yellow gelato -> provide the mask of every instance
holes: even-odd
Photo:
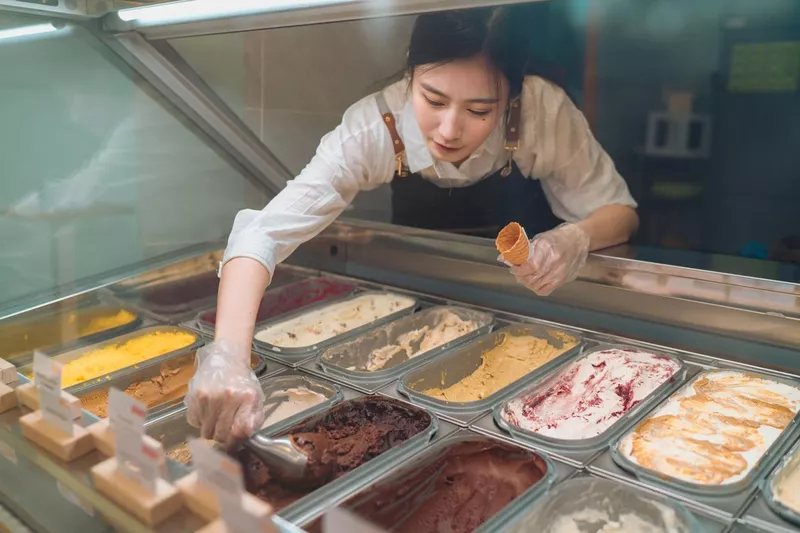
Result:
[[[196,335],[182,331],[175,331],[169,332],[157,331],[132,338],[124,342],[112,344],[90,351],[80,357],[65,364],[62,375],[62,386],[66,388],[148,360],[191,345],[196,339]]]
[[[126,310],[103,307],[94,309],[86,309],[64,313],[55,317],[51,316],[35,321],[28,321],[0,326],[0,357],[9,359],[38,350],[46,349],[72,342],[80,338],[92,335],[131,323],[136,319],[136,315]]]
[[[442,388],[433,388],[423,391],[428,395],[443,400],[454,402],[470,402],[483,399],[498,391],[560,355],[577,346],[577,339],[564,334],[556,336],[564,343],[558,348],[544,339],[532,336],[516,336],[504,334],[501,343],[482,354],[482,363],[475,371],[458,382],[446,388],[446,375],[442,375]]]

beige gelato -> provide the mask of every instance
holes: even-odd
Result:
[[[400,336],[395,344],[390,344],[376,350],[370,354],[365,370],[372,372],[385,368],[390,361],[396,359],[395,364],[406,361],[461,337],[477,329],[479,325],[474,321],[466,321],[451,311],[447,310],[441,313],[436,323],[432,326],[427,326],[411,331]],[[357,370],[354,366],[348,370]]]
[[[327,399],[324,395],[311,390],[303,386],[275,391],[270,394],[267,399],[286,398],[267,417],[261,427],[266,428],[290,417],[307,410],[323,402]],[[267,403],[265,410],[268,414],[274,406]]]
[[[411,308],[414,304],[414,300],[408,297],[389,293],[366,293],[359,296],[339,302],[333,302],[315,310],[264,328],[256,333],[255,339],[282,348],[306,348],[338,336],[402,310]]]
[[[482,354],[482,363],[476,370],[455,384],[445,387],[446,375],[442,374],[442,388],[433,388],[423,391],[427,395],[450,402],[470,402],[480,400],[493,394],[560,355],[577,346],[578,340],[563,333],[561,340],[564,342],[561,347],[556,347],[544,339],[532,336],[515,336],[505,333],[500,344]]]
[[[775,484],[773,488],[775,499],[787,507],[800,514],[800,456],[796,453],[790,462],[780,473],[775,479]]]

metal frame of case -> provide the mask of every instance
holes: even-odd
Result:
[[[729,367],[767,372],[777,377],[798,377],[800,368],[800,285],[758,278],[746,260],[734,261],[730,273],[711,272],[712,256],[695,253],[693,265],[675,266],[648,260],[647,251],[627,246],[592,254],[579,279],[546,299],[536,298],[518,284],[497,261],[492,241],[369,222],[340,219],[313,241],[301,247],[290,262],[311,272],[355,278],[363,289],[401,289],[419,294],[429,304],[461,304],[494,312],[499,320],[514,321],[536,318],[581,331],[595,342],[624,344],[678,353],[692,375],[705,368]],[[77,14],[61,0],[57,8],[5,0],[0,0],[0,8],[57,17],[59,23],[76,24],[93,33],[110,52],[137,72],[235,162],[245,177],[267,192],[276,193],[293,175],[164,40],[170,38],[404,15],[448,9],[518,3],[525,0],[410,0],[403,2],[353,0],[251,12],[242,15],[176,19],[164,24],[122,19],[115,12],[98,21],[90,21],[105,12],[95,0],[80,0]],[[18,467],[41,474],[50,492],[53,479],[62,495],[69,491],[77,501],[88,502],[114,526],[125,531],[147,531],[81,481],[86,465],[63,466],[24,442],[15,431],[0,427],[0,452]],[[721,509],[701,499],[685,498],[684,503],[716,526],[708,531],[735,531],[745,525],[769,525],[776,531],[800,531],[767,509],[761,489],[731,504],[732,510]],[[576,458],[550,454],[553,459],[582,470],[581,475],[599,476],[665,496],[668,492],[615,471],[606,450]],[[197,245],[175,254],[132,265],[127,269],[84,280],[93,290],[213,249],[210,245]],[[471,421],[466,429],[536,450],[536,443],[520,441],[497,427],[489,410],[483,417]],[[342,377],[326,375],[325,379],[341,384],[347,398],[359,396],[358,387],[348,386]],[[52,292],[52,302],[77,295],[61,288]],[[394,380],[379,392],[397,397]],[[35,517],[20,507],[23,517],[36,523]],[[304,366],[294,371],[313,375],[313,369]],[[0,503],[10,499],[0,485]],[[192,528],[191,520],[179,525]]]

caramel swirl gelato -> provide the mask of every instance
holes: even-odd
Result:
[[[625,457],[642,467],[688,482],[705,485],[723,485],[737,482],[745,478],[793,419],[800,408],[800,388],[758,376],[736,371],[705,371],[675,394],[660,408],[623,439],[620,450]]]

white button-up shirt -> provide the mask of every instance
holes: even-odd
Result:
[[[373,95],[358,101],[346,111],[340,126],[323,137],[311,162],[262,211],[244,210],[236,216],[222,264],[236,257],[248,257],[260,261],[272,274],[276,265],[283,261],[302,243],[314,237],[334,221],[362,190],[372,190],[393,180],[396,162],[391,138]],[[636,205],[625,182],[616,170],[612,160],[594,138],[583,115],[560,88],[539,77],[529,76],[525,80],[521,96],[522,107],[519,146],[513,157],[522,175],[541,180],[545,195],[555,215],[563,220],[574,222],[585,218],[598,208],[611,204]],[[415,118],[406,79],[402,80],[382,90],[388,106],[396,118],[398,131],[406,147],[408,168],[441,187],[461,187],[473,184],[501,169],[508,162],[508,153],[504,148],[505,121],[500,121],[484,143],[460,167],[433,159]]]

